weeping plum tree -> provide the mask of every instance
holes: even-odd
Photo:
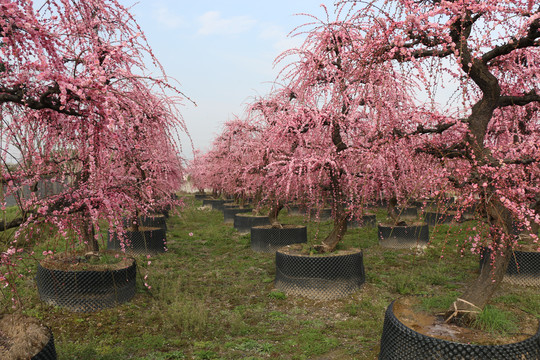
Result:
[[[74,232],[87,249],[98,249],[99,220],[104,219],[121,227],[121,216],[139,211],[145,212],[156,206],[172,204],[168,195],[178,189],[183,171],[177,154],[180,148],[175,136],[177,129],[187,130],[177,110],[181,93],[161,79],[147,76],[143,58],[147,57],[159,66],[140,29],[129,12],[115,0],[91,0],[87,1],[45,0],[37,10],[29,0],[0,2],[0,107],[2,122],[0,129],[2,147],[0,157],[2,164],[0,178],[5,196],[21,194],[23,189],[49,180],[66,184],[59,193],[38,197],[35,192],[23,197],[18,196],[21,217],[1,224],[1,229],[18,228],[14,239],[6,244],[1,259],[1,280],[7,284],[14,273],[14,263],[23,250],[25,242],[43,227],[36,225],[51,224],[64,236]],[[174,91],[176,96],[166,96],[165,90]]]
[[[204,154],[196,154],[188,169],[196,187],[200,189],[211,188],[216,196],[222,193],[228,196],[234,196],[242,203],[247,196],[253,197],[258,188],[246,183],[245,173],[252,163],[258,156],[253,152],[257,152],[260,143],[259,130],[254,124],[247,120],[237,118],[225,122],[222,132],[213,140],[210,150]]]
[[[385,64],[366,65],[365,60],[359,57],[356,41],[363,34],[356,32],[356,27],[345,27],[342,21],[330,21],[316,21],[317,26],[310,30],[302,47],[285,52],[282,57],[293,55],[299,59],[283,70],[280,81],[286,84],[279,97],[268,103],[271,110],[277,108],[283,109],[271,118],[267,136],[270,152],[280,153],[280,157],[275,157],[267,166],[267,174],[280,174],[270,186],[275,193],[287,194],[291,199],[303,198],[316,208],[322,199],[330,199],[334,221],[334,229],[317,249],[323,252],[333,251],[347,230],[347,220],[353,212],[360,216],[366,203],[374,200],[382,185],[387,196],[405,198],[405,187],[392,186],[395,182],[395,177],[387,171],[391,163],[391,153],[398,151],[401,145],[383,146],[389,140],[383,136],[396,119],[413,117],[409,112],[412,100],[401,85],[401,77],[391,72]],[[430,186],[422,186],[431,178],[403,171],[399,173],[402,179],[408,179],[409,193],[415,188],[419,192],[427,191]],[[272,149],[273,144],[282,144],[285,138],[289,148],[285,153],[282,149]],[[404,132],[413,128],[413,123],[400,125],[399,131]],[[378,162],[375,161],[373,146],[379,149]],[[401,143],[415,141],[404,138]]]
[[[537,242],[536,225],[540,223],[539,202],[540,121],[538,113],[540,102],[539,88],[540,62],[540,4],[530,0],[497,1],[493,0],[387,0],[383,1],[350,1],[353,17],[343,23],[344,29],[355,27],[357,47],[362,50],[356,52],[357,59],[367,66],[384,65],[407,80],[402,84],[409,92],[418,94],[409,118],[395,118],[395,130],[390,134],[398,138],[416,138],[414,152],[428,155],[439,161],[445,171],[440,174],[452,183],[462,205],[476,203],[484,216],[479,219],[487,227],[487,237],[478,235],[472,239],[473,250],[487,245],[493,256],[477,278],[465,291],[453,305],[463,314],[485,306],[502,280],[513,250],[517,244],[516,232],[522,230],[532,232],[531,241]],[[446,89],[446,108],[436,102],[441,99],[439,90],[449,84],[454,84],[455,93]],[[411,131],[403,131],[402,122],[418,121],[419,125]],[[362,73],[356,80],[362,82]]]

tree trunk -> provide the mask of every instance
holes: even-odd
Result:
[[[482,267],[479,275],[475,280],[466,290],[463,295],[456,300],[447,313],[452,317],[457,316],[466,320],[472,320],[484,308],[500,285],[507,270],[508,265],[512,255],[511,247],[506,245],[503,250],[494,250],[494,259],[488,258]]]
[[[95,237],[95,233],[93,224],[89,221],[87,217],[86,218],[83,211],[82,226],[82,234],[85,245],[85,250],[88,252],[99,252],[99,244]]]
[[[278,221],[278,216],[280,212],[283,209],[284,205],[280,202],[278,202],[274,205],[273,205],[269,212],[269,215],[268,215],[270,223],[273,227],[276,226],[281,227]]]
[[[347,229],[347,215],[345,212],[341,212],[341,214],[337,215],[334,220],[334,226],[332,231],[324,240],[321,245],[315,247],[317,251],[325,253],[334,251],[335,249],[346,233]]]
[[[501,283],[506,272],[512,253],[511,241],[506,237],[517,236],[512,229],[513,221],[511,214],[498,200],[494,200],[488,204],[487,211],[489,220],[492,227],[489,236],[492,242],[493,253],[491,258],[487,260],[481,270],[479,275],[470,286],[466,290],[463,295],[456,300],[449,310],[450,318],[457,316],[470,320],[474,318],[478,312],[482,310],[489,301]]]

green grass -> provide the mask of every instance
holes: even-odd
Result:
[[[375,228],[349,229],[340,247],[354,247],[363,249],[366,281],[361,290],[345,298],[332,301],[316,301],[284,294],[273,287],[275,273],[274,254],[254,253],[250,248],[250,235],[239,235],[230,224],[224,224],[222,212],[197,209],[203,203],[188,196],[186,210],[168,220],[168,253],[151,257],[151,266],[145,257],[137,257],[139,273],[136,296],[131,302],[95,313],[74,313],[45,305],[39,301],[33,277],[35,263],[28,263],[29,276],[19,281],[19,292],[24,312],[40,319],[52,329],[60,360],[85,359],[316,359],[377,359],[385,309],[392,300],[404,295],[423,294],[421,308],[430,311],[444,311],[477,274],[479,260],[462,245],[471,233],[470,224],[439,226],[432,234],[431,245],[423,252],[384,249],[379,246]],[[519,288],[503,285],[494,298],[492,307],[478,325],[490,331],[514,331],[498,317],[509,320],[522,314],[540,315],[540,297],[536,288]],[[331,230],[331,222],[306,222],[302,216],[287,216],[285,211],[280,216],[280,222],[308,225],[309,245],[318,244]],[[146,289],[141,282],[145,274],[152,289]],[[384,211],[377,211],[379,221],[384,217]],[[35,252],[38,258],[47,244]],[[9,306],[9,299],[4,299],[4,306]],[[6,298],[12,294],[4,292]]]
[[[473,324],[474,327],[478,328],[491,333],[501,333],[505,334],[510,333],[514,333],[518,331],[518,325],[515,317],[512,313],[495,308],[489,305],[487,305],[478,315],[475,320]]]

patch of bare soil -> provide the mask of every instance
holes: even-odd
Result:
[[[97,253],[89,253],[78,251],[79,252],[60,253],[47,257],[40,262],[41,266],[47,269],[53,270],[76,271],[106,271],[123,269],[132,265],[135,260],[133,258],[127,257],[124,253],[111,251],[104,251]]]
[[[28,317],[18,314],[11,314],[0,317],[0,359],[7,360],[26,360],[31,358],[37,354],[48,343],[50,334],[48,329],[40,323],[38,319]]]
[[[341,249],[336,250],[330,253],[319,253],[305,244],[294,244],[288,245],[283,247],[279,249],[279,252],[287,255],[302,256],[339,256],[353,254],[360,252],[360,249],[355,248]]]
[[[401,298],[394,302],[393,310],[395,315],[403,324],[419,333],[432,337],[460,343],[483,345],[501,345],[519,342],[527,339],[534,335],[538,328],[538,320],[532,316],[519,324],[521,333],[507,335],[490,333],[477,329],[462,326],[452,323],[445,323],[443,315],[427,313],[418,309],[420,298],[406,297]]]

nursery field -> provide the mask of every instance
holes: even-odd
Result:
[[[423,295],[421,305],[424,309],[445,311],[467,283],[477,275],[479,265],[478,258],[463,243],[472,233],[473,222],[456,225],[443,225],[431,229],[431,244],[424,250],[392,250],[379,247],[375,228],[350,229],[340,247],[355,247],[363,249],[366,282],[359,291],[345,298],[329,301],[318,301],[286,295],[274,288],[275,266],[274,254],[256,253],[250,249],[250,235],[239,235],[232,225],[224,223],[222,212],[205,208],[191,195],[185,195],[186,209],[168,219],[168,253],[150,257],[138,256],[137,294],[131,302],[113,308],[91,313],[75,313],[43,304],[39,300],[33,276],[28,276],[19,289],[25,313],[40,319],[53,330],[59,359],[69,360],[174,359],[377,359],[385,309],[392,300],[404,295]],[[519,323],[524,315],[540,316],[540,294],[537,288],[502,284],[491,304],[480,316],[477,325],[494,335],[519,333]],[[282,222],[308,225],[308,242],[316,244],[331,230],[331,222],[307,222],[302,216],[288,216],[284,210],[278,219]],[[383,220],[386,211],[377,211],[378,220]]]

